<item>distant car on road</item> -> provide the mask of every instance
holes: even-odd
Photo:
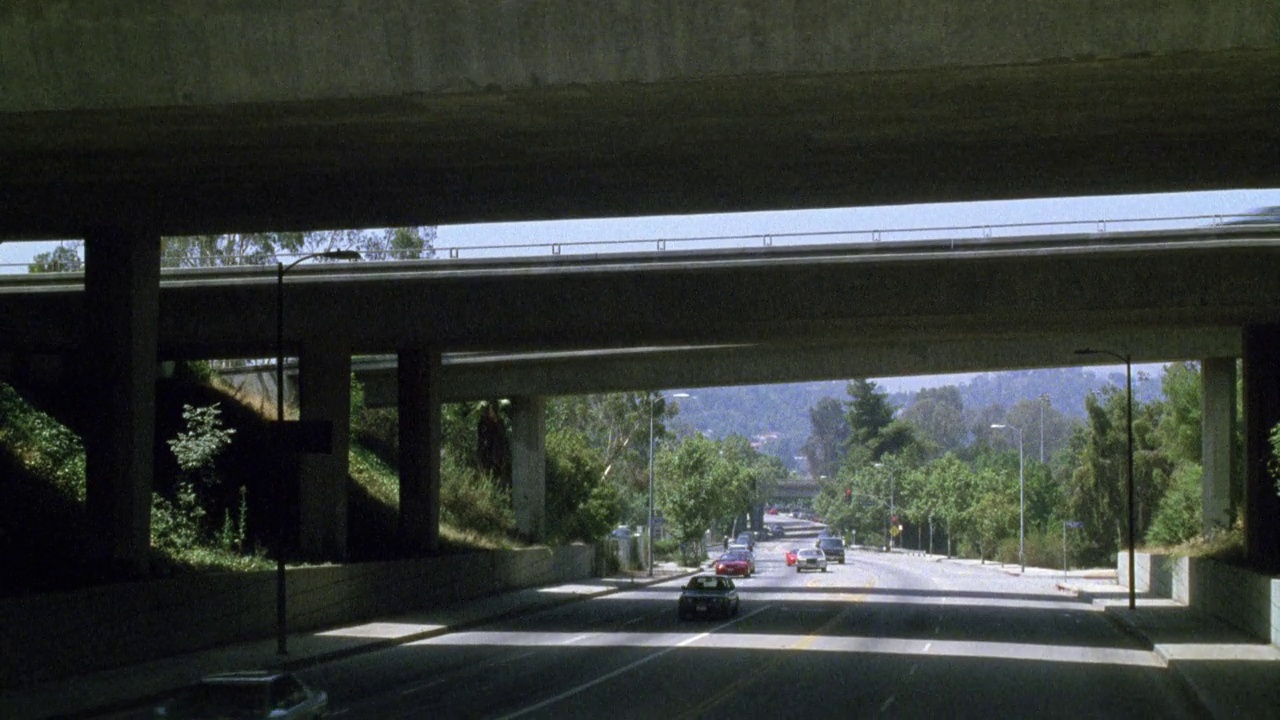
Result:
[[[780,523],[774,523],[767,528],[772,538],[780,538],[786,536],[785,528]]]
[[[797,561],[797,557],[799,550],[792,548],[794,549],[787,550],[785,554],[786,562],[787,566],[794,566]]]
[[[797,555],[796,566],[797,574],[806,570],[819,570],[822,572],[827,572],[828,561],[822,550],[815,548],[807,548],[799,551]]]
[[[772,515],[776,515],[780,512],[779,511],[776,507],[772,507],[767,510],[767,514]]]
[[[613,537],[619,539],[630,539],[632,536],[632,532],[630,528],[626,526],[620,526],[609,533]]]
[[[817,542],[817,548],[823,552],[829,560],[834,560],[841,564],[845,564],[845,547],[844,540],[839,537],[829,536],[820,538]]]
[[[734,543],[747,545],[749,550],[754,551],[754,548],[756,540],[752,532],[746,531],[740,533],[734,541]]]
[[[750,552],[732,550],[718,557],[715,566],[715,575],[739,575],[748,579],[755,571],[754,555]]]
[[[322,717],[327,713],[328,699],[326,692],[312,690],[292,673],[268,671],[242,671],[209,675],[168,702],[155,708],[155,717],[170,720],[212,720],[224,718],[251,720],[263,719],[280,720],[309,720]]]
[[[682,590],[679,600],[678,615],[680,620],[717,615],[728,617],[738,614],[740,600],[732,579],[710,575],[698,575],[691,578]]]

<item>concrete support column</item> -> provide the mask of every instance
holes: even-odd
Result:
[[[1280,571],[1280,498],[1277,494],[1276,484],[1267,467],[1271,452],[1268,433],[1280,420],[1280,324],[1273,323],[1245,326],[1243,338],[1243,388],[1245,452],[1245,484],[1243,496],[1245,547],[1246,556],[1260,567]]]
[[[1232,492],[1232,460],[1236,423],[1236,362],[1234,358],[1206,358],[1201,364],[1202,471],[1203,529],[1206,533],[1216,528],[1227,528],[1231,525],[1238,496]]]
[[[306,558],[345,559],[347,548],[347,486],[349,471],[351,360],[348,345],[332,338],[310,339],[303,344],[299,359],[299,407],[301,421],[326,421],[332,424],[332,448],[329,454],[303,453],[299,459],[299,480],[300,546]]]
[[[517,532],[527,540],[535,542],[543,540],[545,528],[545,481],[546,453],[545,449],[546,407],[545,399],[541,397],[518,397],[512,399],[512,493]]]
[[[399,532],[402,549],[411,554],[436,553],[439,547],[440,501],[440,456],[442,431],[441,370],[441,352],[433,348],[401,350],[398,355],[398,390],[400,502]]]
[[[158,349],[160,240],[159,235],[108,228],[91,230],[85,237],[85,339],[82,376],[86,418],[84,438],[86,454],[87,506],[90,522],[100,543],[97,548],[102,571],[112,575],[143,573],[147,568],[150,544],[150,507],[153,488],[156,402],[155,389]]]

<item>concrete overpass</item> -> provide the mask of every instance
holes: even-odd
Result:
[[[164,355],[262,348],[271,313],[254,311],[265,287],[169,293],[162,313],[157,250],[164,234],[831,206],[1280,185],[1280,86],[1274,79],[1280,60],[1280,7],[1269,0],[1174,0],[1156,5],[1082,0],[1032,8],[1020,0],[747,2],[540,0],[518,3],[298,0],[264,5],[142,0],[11,0],[0,13],[0,238],[86,238],[85,299],[62,329],[94,361],[83,401],[101,432],[87,437],[90,512],[100,521],[106,561],[131,566],[146,556],[155,359]],[[412,292],[387,298],[423,310],[422,320],[393,319],[382,336],[371,307],[336,303],[300,271],[290,296],[316,318],[363,317],[347,340],[401,354],[400,392],[416,399],[406,407],[439,407],[441,350],[614,348],[664,344],[743,343],[874,338],[890,346],[903,325],[874,295],[858,293],[870,271],[852,266],[811,275],[793,268],[771,278],[745,266],[682,325],[661,326],[653,312],[698,297],[711,273],[695,265],[658,284],[643,273],[603,272],[580,277],[569,312],[547,316],[537,330],[516,320],[510,298],[545,291],[546,277],[456,278],[431,288],[441,307],[484,309],[483,322],[465,326]],[[922,286],[909,262],[878,268],[881,286],[909,296],[916,337],[981,336],[984,314],[945,304],[959,289],[990,318],[1025,332],[1169,330],[1157,301],[1130,288],[1188,283],[1223,302],[1202,307],[1190,292],[1178,314],[1205,326],[1242,328],[1250,414],[1250,487],[1262,487],[1265,430],[1280,416],[1280,386],[1267,349],[1277,330],[1239,312],[1226,280],[1239,270],[1246,293],[1258,290],[1260,257],[1159,263],[1108,276],[1104,262],[1070,262],[1078,284],[1058,283],[1039,309],[1005,302],[1033,290],[1013,258]],[[317,336],[295,335],[285,345],[328,379],[331,406],[346,363]],[[243,311],[183,335],[159,323],[209,302]],[[584,324],[583,298],[615,298],[620,312],[595,326]],[[806,315],[775,314],[775,297],[805,291],[817,302]],[[424,410],[406,432],[430,435],[439,418]],[[35,338],[29,315],[5,311],[5,323]],[[1280,558],[1280,531],[1249,543]],[[405,530],[412,544],[430,543],[428,523]],[[401,505],[430,515],[430,490]]]
[[[267,3],[119,0],[9,0],[0,16],[0,194],[0,237],[77,237],[90,228],[118,225],[169,234],[330,227],[372,227],[516,219],[653,214],[1278,186],[1280,67],[1280,9],[1270,0],[1073,1],[1029,5],[1022,0],[819,0],[815,2],[638,0],[533,0],[517,3],[297,0]]]
[[[1077,347],[1115,347],[1139,362],[1187,358],[1206,359],[1206,395],[1227,408],[1234,407],[1234,360],[1245,354],[1248,330],[1280,315],[1280,230],[1261,226],[1224,226],[1176,232],[938,241],[596,257],[304,266],[287,283],[286,354],[300,356],[303,418],[329,420],[340,430],[335,455],[307,460],[317,517],[303,517],[317,552],[341,553],[343,525],[331,512],[346,474],[347,381],[354,356],[391,351],[394,359],[362,368],[367,400],[397,405],[406,423],[443,402],[502,396],[516,398],[516,490],[529,492],[519,504],[523,528],[536,536],[541,520],[541,397],[562,394],[1080,364]],[[278,289],[274,268],[241,268],[169,273],[161,283],[158,344],[161,358],[270,357],[276,350],[274,303]],[[57,376],[60,364],[74,377],[86,332],[73,321],[85,301],[82,277],[52,275],[16,277],[0,282],[0,332],[10,348],[0,358],[7,375],[74,388],[75,382]],[[439,483],[429,446],[405,440],[404,487]],[[1229,512],[1229,455],[1205,465],[1211,518]],[[1206,442],[1225,449],[1229,418],[1207,426]]]

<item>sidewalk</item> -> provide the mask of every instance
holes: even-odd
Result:
[[[1172,600],[1137,596],[1134,609],[1129,609],[1128,588],[1111,581],[1073,581],[1058,584],[1060,588],[1089,600],[1128,633],[1150,647],[1166,664],[1170,672],[1214,718],[1280,718],[1280,648]]]
[[[594,598],[691,574],[695,570],[656,563],[654,577],[639,573],[519,590],[444,607],[396,616],[354,626],[289,635],[287,656],[278,655],[275,638],[216,648],[67,679],[24,689],[0,690],[0,716],[7,720],[34,720],[42,718],[92,718],[153,704],[205,675],[235,669],[276,669],[297,670],[345,657],[432,637],[589,598]]]
[[[1114,569],[1069,570],[1028,567],[1024,571],[1019,565],[930,556],[933,560],[980,566],[1009,575],[1054,579],[1058,589],[1090,602],[1124,631],[1151,649],[1166,665],[1172,677],[1214,718],[1280,718],[1280,648],[1170,599],[1136,595],[1134,609],[1128,607],[1129,589],[1116,582]]]

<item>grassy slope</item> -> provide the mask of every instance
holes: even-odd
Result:
[[[0,412],[0,485],[5,499],[0,504],[0,560],[6,580],[0,593],[17,594],[72,588],[97,581],[85,557],[93,542],[84,509],[84,453],[78,437],[55,420],[27,404],[9,387],[0,383],[5,412]],[[157,440],[155,471],[157,490],[166,491],[180,472],[165,441],[184,429],[182,406],[219,403],[226,426],[236,430],[231,444],[217,462],[219,474],[224,478],[222,491],[209,494],[206,505],[211,516],[220,517],[238,506],[241,487],[247,488],[249,544],[265,547],[271,531],[270,483],[277,475],[275,455],[268,443],[261,402],[239,400],[229,393],[193,381],[162,380],[157,391]],[[396,469],[374,451],[354,441],[350,452],[349,515],[350,559],[354,561],[396,558],[398,479]],[[159,573],[252,568],[261,563],[204,552],[189,558],[157,557],[152,567]],[[441,524],[442,552],[459,552],[481,547],[512,546],[507,538],[485,536]],[[382,449],[394,444],[382,441]]]

